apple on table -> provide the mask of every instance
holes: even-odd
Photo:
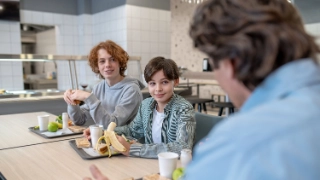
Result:
[[[184,170],[186,170],[182,167],[178,167],[180,168],[176,168],[173,173],[172,175],[172,179],[174,180],[178,180],[183,177],[184,173]]]

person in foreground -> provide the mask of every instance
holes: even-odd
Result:
[[[190,180],[201,179],[238,180],[257,179],[261,180],[278,179],[319,179],[320,175],[320,123],[319,119],[320,115],[320,68],[316,61],[316,53],[320,52],[315,40],[305,32],[302,21],[296,9],[286,0],[209,0],[199,6],[194,15],[190,30],[190,34],[196,47],[208,55],[214,68],[214,77],[230,97],[235,106],[240,108],[239,112],[230,116],[215,127],[203,141],[203,142],[195,147],[194,159],[186,169],[185,179]]]
[[[214,76],[233,102],[241,110],[236,114],[228,118],[212,130],[202,144],[196,147],[193,161],[186,170],[185,179],[257,179],[261,180],[266,179],[320,179],[320,173],[320,109],[320,69],[315,55],[320,52],[313,38],[305,32],[302,20],[294,6],[286,0],[210,0],[199,6],[196,11],[191,24],[190,35],[196,47],[208,55],[214,68]]]
[[[144,144],[137,143],[131,144],[127,142],[121,137],[118,138],[121,143],[125,146],[128,151],[124,152],[123,155],[148,158],[157,158],[157,154],[161,152],[175,152],[179,154],[182,149],[192,149],[194,140],[196,123],[194,117],[194,110],[191,104],[181,96],[174,94],[174,88],[179,82],[179,71],[177,65],[173,60],[160,57],[152,58],[145,68],[144,75],[145,79],[148,84],[148,88],[149,92],[152,97],[145,99],[140,106],[137,114],[134,120],[130,124],[120,127],[115,127],[115,132],[120,135],[123,134],[128,137],[143,141]]]
[[[91,51],[89,57],[89,63],[93,72],[99,75],[104,80],[93,87],[92,93],[80,90],[67,90],[64,94],[64,99],[68,104],[68,113],[75,125],[84,125],[88,119],[93,119],[96,124],[104,125],[102,126],[106,129],[110,122],[114,122],[119,126],[127,124],[133,120],[138,110],[139,105],[142,101],[141,89],[145,88],[141,82],[133,78],[125,77],[124,73],[127,67],[127,63],[129,58],[128,54],[118,45],[108,39],[108,41],[102,42],[95,46]],[[76,104],[76,100],[84,101],[84,105],[80,106]],[[90,134],[90,129],[85,129],[86,134]]]

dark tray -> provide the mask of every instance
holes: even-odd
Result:
[[[6,179],[2,173],[0,171],[0,180],[6,180]]]
[[[79,154],[82,159],[89,160],[101,158],[105,158],[108,157],[108,154],[104,155],[96,156],[92,156],[86,153],[82,148],[78,148],[76,144],[76,141],[74,140],[70,140],[69,143],[74,150]],[[112,156],[119,155],[123,155],[120,153],[115,153],[117,154],[112,154]]]
[[[47,136],[47,135],[41,133],[47,132],[49,131],[41,131],[37,129],[36,131],[34,128],[35,127],[29,127],[28,129],[32,132],[33,132],[43,137],[48,139],[52,138],[56,138],[61,137],[75,135],[81,134],[84,132],[80,132],[74,133],[76,132],[69,133],[65,133],[58,135],[51,136]],[[61,130],[60,128],[58,131]]]

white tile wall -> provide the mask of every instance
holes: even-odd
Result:
[[[130,55],[137,56],[141,56],[141,68],[143,73],[144,68],[150,59],[156,56],[163,56],[167,58],[171,58],[170,39],[170,17],[171,13],[168,11],[150,8],[128,5],[126,5],[127,27],[127,50]],[[128,65],[128,75],[141,79],[141,74],[136,70],[137,64],[133,62]]]
[[[109,39],[114,41],[128,51],[130,56],[142,56],[141,67],[143,71],[146,64],[152,57],[159,56],[171,57],[170,41],[170,21],[171,12],[167,11],[149,8],[128,5],[124,5],[92,15],[85,14],[77,16],[53,13],[24,10],[20,10],[21,23],[45,25],[55,26],[55,30],[51,32],[50,39],[40,35],[38,44],[37,53],[42,54],[77,55],[88,55],[92,47],[98,43]],[[3,54],[21,53],[20,34],[19,22],[0,21],[0,53]],[[19,72],[13,71],[11,74],[5,70],[2,72],[10,74],[0,77],[0,87],[9,88],[16,88],[23,89],[22,76],[22,62],[20,66]],[[68,67],[67,61],[57,61],[57,70],[58,88],[63,90],[71,87],[69,80]],[[97,82],[98,78],[91,70],[85,60],[76,63],[79,81]],[[137,71],[137,62],[129,62],[128,69],[128,75],[141,79],[140,72]],[[15,67],[9,63],[1,62],[0,66],[6,69]],[[53,65],[49,63],[45,63],[45,69],[52,70]],[[39,71],[43,71],[43,64],[39,66]],[[54,38],[54,44],[47,43]],[[11,80],[16,80],[14,85],[6,82],[14,82]],[[18,80],[18,74],[20,74],[22,80]],[[18,88],[16,82],[21,84]]]
[[[50,37],[55,39],[49,39],[41,41],[41,45],[47,44],[42,49],[37,49],[40,54],[44,54],[51,53],[49,54],[70,55],[87,55],[89,50],[85,50],[92,47],[91,37],[92,35],[91,25],[92,25],[91,19],[91,15],[82,15],[78,16],[53,13],[39,12],[21,10],[21,22],[24,23],[46,25],[50,25],[55,26],[54,34]],[[66,75],[62,73],[65,68],[65,63],[57,63],[57,69],[58,89],[66,89],[70,87],[69,78],[65,77],[69,75]],[[54,63],[45,63],[45,71],[54,71]],[[54,41],[55,45],[44,42],[42,41]],[[40,64],[39,67],[40,71],[42,71],[41,66]]]
[[[320,23],[314,23],[312,24],[306,24],[305,27],[306,31],[310,34],[316,38],[316,41],[320,47]]]
[[[206,55],[199,51],[193,48],[193,43],[188,33],[189,29],[190,21],[196,6],[195,4],[184,3],[176,0],[172,0],[170,5],[171,9],[171,45],[172,59],[176,61],[177,65],[180,66],[186,67],[190,70],[195,71],[202,71],[202,60]],[[200,97],[205,98],[211,98],[211,94],[223,94],[223,90],[218,86],[201,86],[200,91]],[[192,92],[197,92],[194,88]],[[185,82],[185,80],[181,80],[180,82]]]
[[[19,22],[7,21],[0,21],[0,54],[20,54],[21,52],[21,46],[20,41],[21,43],[20,32],[20,26]],[[9,62],[0,62],[0,87],[1,89],[12,90],[16,90],[23,89],[22,75],[22,63],[20,62],[11,62],[7,61]]]

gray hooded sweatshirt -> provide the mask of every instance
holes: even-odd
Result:
[[[139,106],[143,99],[141,91],[145,86],[138,80],[133,78],[125,77],[123,80],[114,85],[110,87],[105,80],[102,81],[93,87],[92,94],[86,99],[84,101],[85,104],[81,106],[75,105],[68,105],[68,113],[71,119],[75,125],[84,125],[91,118],[96,124],[103,125],[104,129],[106,129],[110,122],[115,122],[118,126],[122,126],[127,124],[131,122],[135,117],[137,113]]]

